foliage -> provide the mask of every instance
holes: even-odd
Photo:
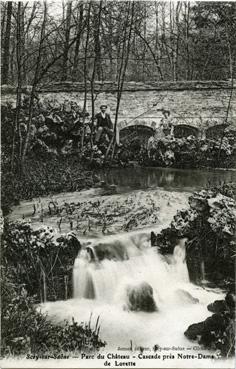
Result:
[[[60,324],[55,324],[50,321],[47,316],[41,313],[39,308],[35,305],[35,301],[33,297],[29,297],[24,285],[15,282],[14,278],[3,267],[2,274],[2,324],[1,328],[2,340],[2,356],[15,355],[19,355],[34,354],[38,355],[45,354],[55,357],[72,352],[74,353],[82,351],[84,352],[97,350],[106,345],[99,337],[99,332],[100,328],[98,319],[95,328],[91,328],[91,321],[87,324],[79,324],[72,319],[73,322],[65,321]]]
[[[234,143],[225,136],[222,140],[198,139],[194,136],[190,136],[186,138],[176,138],[169,136],[161,139],[156,139],[152,138],[150,141],[150,149],[145,149],[143,148],[140,160],[141,164],[145,165],[156,166],[182,168],[196,168],[209,166],[210,167],[227,167],[234,166],[235,150]]]
[[[55,232],[49,227],[43,227],[33,230],[28,222],[20,221],[14,223],[6,221],[4,226],[4,230],[2,238],[2,257],[5,263],[11,271],[12,276],[19,284],[23,284],[30,296],[36,294],[37,300],[42,302],[46,299],[51,300],[67,298],[72,294],[72,288],[71,284],[74,261],[81,247],[80,243],[73,234],[66,235],[55,238]]]
[[[205,278],[223,286],[228,283],[231,283],[234,279],[235,243],[236,221],[236,204],[233,198],[234,192],[231,186],[224,184],[213,188],[194,193],[189,198],[189,209],[185,211],[178,211],[174,217],[169,228],[162,231],[161,234],[156,236],[152,233],[152,244],[159,246],[161,253],[172,253],[178,238],[187,237],[186,249],[187,255],[187,261],[190,277],[193,281],[198,282]],[[202,263],[203,261],[206,275],[202,275]]]
[[[22,174],[16,173],[12,173],[8,165],[2,165],[2,209],[4,214],[8,213],[12,205],[17,205],[22,198],[26,200],[36,197],[67,191],[78,191],[82,189],[91,187],[96,181],[96,176],[94,176],[92,172],[82,166],[80,160],[77,155],[67,157],[61,157],[59,161],[56,157],[49,157],[46,161],[36,157],[27,160],[25,166],[25,172]]]
[[[42,161],[61,159],[73,156],[78,156],[83,163],[88,167],[97,168],[104,166],[106,159],[106,153],[109,143],[106,135],[102,135],[98,146],[93,144],[95,132],[91,118],[88,113],[83,111],[75,101],[64,100],[61,104],[54,100],[44,99],[39,99],[33,104],[32,121],[30,132],[30,138],[28,152],[28,159],[44,160]],[[12,104],[8,103],[2,107],[1,115],[2,117],[2,143],[3,157],[2,159],[4,166],[10,168],[12,156],[13,141],[15,146],[14,162],[18,164],[18,153],[20,145],[19,136],[24,143],[27,132],[27,126],[29,106],[29,98],[25,94],[19,114],[19,124],[20,134],[16,135],[15,140],[13,140],[14,130],[16,109]],[[83,137],[83,144],[81,143]]]
[[[79,105],[74,101],[65,100],[60,104],[52,100],[44,99],[38,99],[34,101],[32,116],[33,114],[30,135],[30,143],[29,152],[35,153],[44,157],[48,154],[52,154],[57,155],[63,153],[65,154],[74,150],[78,149],[78,144],[81,138],[85,119],[85,125],[89,127],[90,122],[88,118],[89,114],[87,112],[83,112]],[[1,115],[2,117],[2,134],[3,150],[9,153],[12,147],[14,125],[16,110],[17,109],[9,103],[2,107]],[[21,106],[19,118],[19,128],[23,142],[26,136],[29,107],[29,96],[25,95]],[[14,144],[19,145],[19,141]]]

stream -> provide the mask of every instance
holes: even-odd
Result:
[[[159,231],[168,225],[177,209],[187,208],[187,200],[192,191],[201,189],[208,184],[214,185],[221,181],[236,182],[236,172],[219,170],[211,171],[197,171],[143,168],[130,168],[102,172],[99,178],[109,184],[116,185],[117,194],[102,196],[104,203],[108,208],[114,204],[123,205],[130,198],[139,203],[134,209],[136,214],[150,197],[159,211],[158,223],[143,222],[127,232],[121,231],[124,218],[116,218],[111,226],[111,232],[105,235],[101,233],[82,235],[78,234],[84,246],[75,261],[73,275],[74,298],[66,301],[48,302],[41,305],[41,310],[47,313],[49,318],[56,322],[73,317],[77,322],[91,322],[94,327],[99,316],[100,337],[108,343],[101,353],[105,355],[105,360],[83,360],[73,359],[66,361],[58,360],[56,366],[73,367],[79,364],[83,367],[99,367],[103,366],[108,353],[130,356],[122,360],[110,357],[111,367],[122,366],[134,361],[136,367],[177,368],[189,367],[216,368],[234,368],[233,360],[220,359],[217,355],[202,348],[196,343],[189,341],[183,334],[190,324],[204,320],[212,314],[207,310],[207,305],[224,296],[221,290],[200,287],[190,283],[185,258],[184,239],[175,246],[173,255],[163,256],[159,254],[156,248],[150,246],[150,231]],[[129,294],[132,290],[138,299],[144,296],[150,285],[156,308],[154,312],[134,311],[130,306]],[[67,201],[95,199],[101,197],[99,191],[95,189],[71,194],[54,195],[58,202],[67,199]],[[33,202],[24,202],[15,208],[11,216],[14,219],[21,216],[23,211],[26,218],[30,216],[30,208]],[[53,220],[47,219],[45,224],[56,225]],[[152,359],[146,359],[144,355],[157,355]],[[51,366],[50,361],[43,361],[43,365]],[[39,224],[37,217],[31,223]],[[38,360],[37,365],[42,365],[42,361]],[[140,355],[140,348],[144,352]]]

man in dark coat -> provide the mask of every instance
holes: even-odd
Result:
[[[96,132],[95,141],[96,145],[99,141],[102,135],[102,134],[106,134],[110,140],[113,136],[113,127],[110,116],[108,113],[106,113],[107,106],[105,105],[101,105],[100,108],[101,111],[95,116],[95,125],[97,129]]]

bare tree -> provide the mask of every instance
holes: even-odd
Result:
[[[218,154],[218,159],[219,161],[222,149],[223,140],[225,136],[225,132],[228,126],[228,122],[229,114],[231,106],[233,94],[234,85],[234,81],[233,68],[234,62],[233,58],[231,45],[230,40],[228,26],[226,29],[226,34],[228,50],[229,60],[229,72],[231,77],[231,81],[230,92],[227,106],[226,115],[224,123],[224,128],[222,132]]]
[[[184,3],[184,12],[185,30],[185,42],[186,60],[185,78],[187,81],[190,77],[190,54],[189,39],[190,21],[190,4],[188,1]]]
[[[113,157],[116,144],[117,125],[120,103],[122,95],[127,65],[129,58],[130,47],[134,16],[135,3],[129,1],[127,4],[126,16],[123,28],[124,30],[123,39],[123,43],[121,55],[121,59],[119,71],[118,75],[117,90],[117,100],[115,116],[114,129],[114,134],[113,139],[107,149],[106,156],[108,155],[113,143],[112,157]]]
[[[7,84],[8,82],[9,63],[10,43],[11,27],[12,7],[12,3],[10,0],[7,4],[6,30],[5,31],[4,44],[3,48],[4,52],[3,54],[2,69],[2,84]]]
[[[72,6],[72,2],[70,1],[69,0],[67,4],[66,19],[65,38],[64,49],[62,67],[62,75],[61,80],[63,81],[67,80],[68,70],[68,62],[69,46],[70,36],[71,22]]]
[[[72,75],[72,79],[75,80],[77,79],[78,66],[79,58],[79,52],[82,38],[83,22],[84,6],[82,2],[79,6],[79,16],[77,28],[76,38],[76,42],[75,47],[73,64]]]
[[[82,155],[84,143],[85,129],[86,110],[87,104],[87,96],[88,90],[87,86],[88,72],[87,59],[89,42],[90,34],[90,25],[91,9],[92,3],[90,0],[88,7],[87,15],[86,30],[86,39],[85,43],[84,60],[84,97],[83,112],[82,127],[81,142],[80,146],[81,154]]]
[[[22,2],[18,2],[17,12],[16,25],[16,41],[17,45],[16,50],[17,72],[17,80],[16,103],[15,116],[14,123],[13,138],[12,147],[11,170],[14,171],[15,157],[15,147],[17,135],[19,142],[19,150],[18,157],[20,162],[22,147],[22,138],[21,131],[19,123],[19,119],[21,106],[22,92],[22,30],[21,28],[22,24],[21,20],[22,12]]]
[[[97,71],[98,80],[102,79],[101,78],[101,66],[100,68],[101,57],[100,52],[101,52],[100,48],[101,47],[96,45],[100,43],[99,38],[100,40],[100,32],[101,16],[103,0],[100,0],[99,4],[99,8],[97,14],[95,12],[94,17],[95,20],[94,25],[94,60],[92,73],[91,80],[91,92],[92,112],[92,122],[94,122],[95,111],[95,107],[94,105],[95,101],[94,90],[94,85],[96,74]]]
[[[31,129],[32,120],[33,116],[33,110],[36,92],[37,85],[38,83],[38,79],[40,71],[42,56],[43,42],[44,42],[46,26],[47,18],[47,3],[45,0],[44,4],[44,8],[43,19],[41,30],[39,45],[37,58],[34,77],[31,91],[30,95],[29,108],[29,114],[27,122],[26,138],[25,139],[23,151],[21,161],[22,169],[24,172],[24,165],[30,139]]]

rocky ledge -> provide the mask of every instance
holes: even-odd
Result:
[[[199,344],[211,350],[219,350],[222,356],[226,356],[228,357],[234,355],[235,339],[235,304],[236,298],[235,293],[229,292],[226,296],[224,300],[217,300],[211,304],[207,307],[209,311],[213,312],[213,315],[209,317],[204,321],[190,325],[184,333],[187,338],[191,340],[197,340]]]

